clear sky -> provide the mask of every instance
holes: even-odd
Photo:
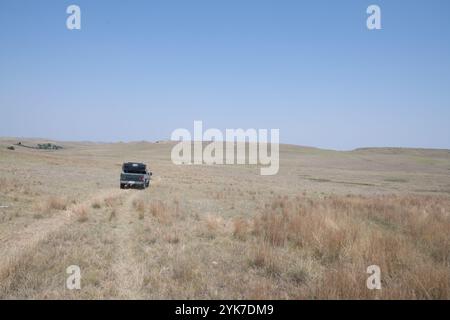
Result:
[[[205,128],[279,128],[281,142],[335,149],[382,146],[450,148],[450,0],[371,1],[359,0],[302,1],[298,0],[164,0],[155,1],[47,0],[38,1],[0,0],[0,136],[40,137],[65,140],[118,141],[168,139],[175,128],[188,128],[192,133],[194,120],[203,120]],[[366,8],[371,4],[380,5],[382,14],[382,30],[369,31],[366,26]],[[68,30],[66,9],[72,3],[81,7],[81,30]]]

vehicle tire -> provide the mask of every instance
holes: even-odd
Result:
[[[124,189],[124,185],[122,184],[120,184],[120,189]]]

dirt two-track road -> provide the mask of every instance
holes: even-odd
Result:
[[[226,299],[278,299],[351,298],[450,299],[450,152],[445,150],[393,149],[364,149],[342,152],[281,145],[279,174],[272,176],[261,176],[257,167],[248,165],[210,166],[176,166],[169,160],[173,143],[120,143],[56,142],[65,149],[52,151],[30,149],[18,146],[13,151],[6,148],[20,140],[2,138],[0,145],[0,298],[89,299]],[[147,162],[153,174],[151,185],[147,190],[119,190],[119,176],[122,163],[127,161]],[[371,265],[379,265],[382,277],[382,290],[368,290],[366,268]],[[81,290],[69,290],[66,286],[67,266],[79,265],[81,273]],[[33,145],[41,141],[28,139],[22,143]]]

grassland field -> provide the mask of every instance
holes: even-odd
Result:
[[[280,145],[280,170],[276,176],[261,176],[257,166],[245,165],[179,166],[170,161],[171,142],[96,143],[86,142],[54,142],[64,147],[60,150],[39,150],[16,146],[14,151],[6,149],[19,139],[0,138],[0,298],[5,299],[298,299],[450,299],[450,150],[383,148],[368,148],[349,151],[335,151],[289,145]],[[153,180],[147,190],[119,190],[119,177],[122,163],[128,161],[146,162],[153,173]],[[366,268],[371,265],[381,266],[382,290],[368,290]],[[68,290],[66,268],[77,264],[81,269],[81,290]],[[32,145],[49,142],[37,139],[22,139],[24,143]]]

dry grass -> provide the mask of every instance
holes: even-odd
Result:
[[[21,193],[25,188],[17,179],[13,179],[9,178],[9,179],[0,177],[0,191],[3,193],[9,193],[14,192]]]
[[[164,215],[166,211],[166,207],[164,203],[162,201],[158,200],[151,203],[149,209],[150,214],[154,217],[156,217]]]
[[[106,198],[105,196],[104,202],[107,208],[112,208],[118,205],[119,201],[119,199],[117,197],[113,196],[107,196]]]
[[[116,210],[114,209],[113,208],[110,212],[110,217],[109,215],[108,221],[111,222],[116,216]]]
[[[250,229],[250,225],[246,218],[238,217],[233,219],[233,236],[241,240],[245,240],[246,239]]]
[[[83,223],[81,222],[86,222],[88,219],[88,210],[85,205],[77,205],[73,210],[73,212],[75,215],[78,222]]]
[[[217,297],[217,288],[225,289],[224,297],[233,297],[263,299],[311,299],[450,299],[449,251],[450,245],[450,199],[444,197],[411,195],[407,196],[385,196],[354,196],[298,197],[278,196],[264,204],[257,213],[249,217],[241,216],[225,218],[216,214],[190,215],[183,220],[175,218],[180,206],[176,201],[167,202],[136,197],[131,203],[134,212],[142,213],[142,220],[131,235],[134,247],[130,247],[138,264],[143,263],[147,265],[139,275],[141,289],[144,294],[157,289],[164,297]],[[380,266],[382,274],[382,290],[367,290],[367,267],[374,264]],[[80,222],[87,220],[88,212],[86,206],[78,205],[73,209]],[[108,210],[110,222],[115,215],[115,207]],[[239,284],[222,287],[222,283],[232,283],[238,280]],[[149,219],[143,219],[145,213],[149,214]]]
[[[199,231],[200,236],[210,239],[213,239],[220,234],[223,233],[225,227],[225,223],[223,218],[217,215],[211,214],[206,214],[202,222],[200,232]]]
[[[417,298],[450,299],[449,249],[450,245],[450,216],[448,210],[450,203],[447,198],[421,196],[339,197],[333,196],[314,200],[302,198],[291,199],[285,198],[276,198],[258,215],[254,219],[252,232],[261,245],[256,249],[252,264],[257,267],[275,269],[271,250],[282,250],[286,249],[306,253],[326,269],[319,282],[307,290],[299,293],[301,297],[332,298],[374,298],[373,293],[365,287],[367,275],[363,273],[370,264],[380,265],[384,290],[376,294],[383,298]],[[283,264],[283,260],[277,260],[277,264]],[[294,278],[305,278],[306,275]]]
[[[98,195],[100,196],[94,197],[94,198],[91,202],[91,207],[94,209],[100,209],[104,207],[109,208],[114,208],[122,204],[120,198],[113,194],[113,192],[107,192],[109,193]]]
[[[450,299],[450,153],[441,151],[403,150],[395,153],[375,151],[337,152],[282,146],[280,174],[270,177],[260,177],[255,166],[174,166],[170,160],[171,144],[72,144],[62,152],[38,152],[22,149],[11,152],[0,151],[0,298],[86,299],[117,298],[163,299]],[[125,156],[149,163],[156,176],[146,191],[120,190],[117,185],[120,168]],[[73,264],[80,265],[82,272],[82,290],[76,292],[65,289],[66,267]],[[381,267],[382,290],[368,290],[366,268],[373,263]],[[434,160],[417,162],[418,158]]]
[[[94,209],[100,209],[102,206],[102,204],[100,200],[98,199],[96,199],[92,202],[91,207]]]
[[[140,220],[144,219],[146,207],[145,203],[143,199],[135,199],[133,202],[133,206],[136,211],[138,212],[138,216]]]
[[[264,268],[269,275],[273,275],[278,273],[279,263],[278,265],[277,258],[274,252],[275,252],[273,248],[268,242],[263,242],[256,245],[251,251],[252,255],[250,258],[250,266],[258,268]]]
[[[44,200],[39,201],[35,203],[35,216],[36,218],[40,218],[44,215],[48,214],[54,211],[62,211],[67,210],[69,202],[66,198],[54,196],[50,196]]]
[[[49,210],[66,210],[68,205],[68,200],[65,198],[53,196],[47,200],[46,207]]]
[[[180,241],[180,239],[178,235],[176,234],[165,234],[164,236],[164,240],[169,243],[172,244],[178,244]]]
[[[173,215],[172,211],[166,203],[160,200],[155,200],[150,202],[148,211],[152,217],[156,218],[157,221],[162,224],[166,225],[170,225],[173,221]]]

